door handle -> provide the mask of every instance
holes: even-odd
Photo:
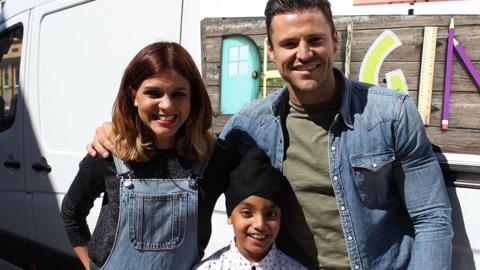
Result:
[[[35,163],[32,165],[32,169],[39,172],[42,171],[51,172],[51,167],[47,164]]]
[[[20,169],[21,167],[21,163],[17,161],[12,160],[8,160],[3,163],[5,167],[13,168],[16,169]]]
[[[47,172],[47,173],[51,172],[51,166],[49,166],[45,158],[43,157],[42,157],[40,162],[32,164],[32,169],[38,172],[43,171]]]

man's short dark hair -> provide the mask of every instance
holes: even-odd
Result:
[[[317,8],[323,13],[327,20],[330,26],[333,35],[336,31],[332,16],[331,8],[330,4],[328,0],[268,0],[264,13],[266,17],[266,24],[268,41],[271,46],[271,23],[272,19],[275,15],[284,14],[289,14],[298,12]]]

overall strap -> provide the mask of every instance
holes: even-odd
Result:
[[[119,158],[115,156],[113,156],[113,158],[115,166],[117,173],[117,177],[122,177],[124,176],[133,174],[133,172],[127,162],[126,162]]]
[[[212,146],[210,151],[204,159],[196,161],[193,162],[190,172],[191,173],[193,178],[197,180],[203,178],[206,169],[208,165],[215,148],[216,144],[217,138],[212,139]]]

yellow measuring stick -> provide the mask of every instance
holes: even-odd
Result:
[[[344,68],[345,72],[344,73],[346,78],[349,78],[350,76],[351,55],[352,44],[353,34],[353,22],[349,22],[347,28],[347,38],[345,48],[345,61]]]
[[[268,42],[266,37],[264,40],[264,48],[263,67],[263,97],[267,97],[267,80],[270,79],[282,78],[278,70],[269,70],[267,69],[268,61],[268,52],[267,54],[268,48]]]
[[[422,57],[419,86],[418,100],[417,107],[421,116],[424,125],[429,125],[430,121],[430,117],[432,96],[433,81],[434,73],[435,58],[437,35],[437,27],[425,27],[424,34]]]

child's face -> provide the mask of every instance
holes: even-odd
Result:
[[[236,246],[243,256],[250,261],[260,261],[269,251],[278,234],[280,226],[281,209],[273,202],[263,198],[252,195],[248,197],[236,206],[233,210],[231,215],[228,219],[228,224],[233,224]]]

